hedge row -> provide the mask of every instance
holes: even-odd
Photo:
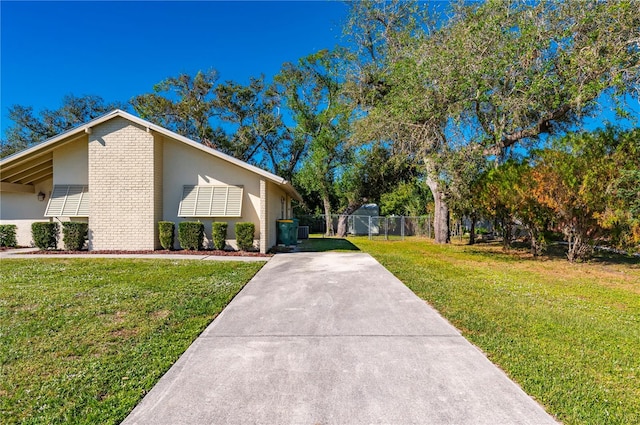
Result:
[[[58,244],[59,226],[57,222],[34,222],[32,225],[32,237],[35,245],[42,250],[51,249],[56,249]]]
[[[34,222],[32,225],[32,237],[35,245],[42,250],[57,248],[60,228],[58,222]],[[75,251],[82,250],[88,238],[88,224],[86,223],[69,221],[71,222],[62,222],[63,241],[65,249]]]
[[[42,250],[57,248],[60,228],[58,222],[33,222],[32,227],[32,237],[35,245]],[[204,236],[204,224],[200,222],[181,222],[178,226],[178,240],[183,249],[192,250],[199,250],[203,248]],[[67,250],[82,250],[88,238],[88,224],[80,222],[62,222],[63,230],[63,242]],[[240,222],[235,225],[236,240],[239,250],[248,251],[253,250],[254,242],[255,224],[248,222]],[[165,249],[172,249],[175,241],[175,223],[161,220],[158,224],[159,239],[161,246]],[[226,222],[212,222],[212,236],[214,249],[221,250],[225,248],[228,225]],[[15,225],[0,225],[0,247],[13,247],[17,245]]]
[[[183,249],[190,250],[199,250],[203,248],[204,236],[204,224],[200,222],[192,222],[187,221],[178,223],[178,240]],[[235,225],[236,238],[239,250],[248,251],[253,250],[255,227],[254,223],[244,222],[240,222]],[[161,246],[165,249],[173,249],[174,242],[175,226],[174,222],[160,221],[158,224],[159,238]],[[226,242],[228,223],[224,222],[212,222],[212,229],[213,248],[217,250],[222,250],[226,247]]]
[[[190,250],[199,250],[203,247],[204,235],[204,224],[200,222],[181,222],[178,226],[178,240],[183,249]]]
[[[88,223],[70,221],[72,222],[62,222],[63,232],[63,241],[65,249],[75,251],[82,250],[88,238]]]
[[[254,223],[246,222],[240,222],[236,224],[235,228],[236,236],[236,241],[239,249],[243,251],[248,251],[253,249],[253,245],[254,237],[255,227]]]
[[[161,245],[164,249],[169,250],[173,249],[174,242],[175,238],[174,235],[175,229],[175,225],[173,222],[163,221],[158,222],[159,230],[159,240]]]
[[[217,250],[221,250],[225,249],[228,224],[228,223],[224,222],[212,222],[212,230],[213,248]]]
[[[0,227],[0,247],[17,247],[16,229],[17,229],[16,225],[8,224],[2,224]]]

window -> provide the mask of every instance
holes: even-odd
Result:
[[[84,185],[55,185],[53,189],[52,193],[45,212],[45,217],[89,217],[89,199],[88,186]]]
[[[239,186],[191,186],[183,186],[183,193],[178,212],[178,217],[241,217],[243,187]]]

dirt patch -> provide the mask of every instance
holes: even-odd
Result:
[[[115,337],[122,338],[130,338],[135,336],[139,333],[139,329],[119,329],[117,330],[111,331],[110,334]]]
[[[113,316],[112,323],[118,323],[116,324],[122,323],[125,321],[125,317],[127,314],[127,312],[123,311],[117,311]]]
[[[154,319],[164,319],[168,317],[170,315],[171,311],[169,310],[159,310],[154,312],[149,316]]]

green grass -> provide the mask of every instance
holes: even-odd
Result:
[[[61,423],[112,424],[119,423],[243,286],[260,268],[264,263],[104,259],[55,259],[3,260],[0,265],[0,423],[52,424]]]
[[[423,299],[429,303],[463,332],[464,336],[480,348],[529,394],[542,403],[548,411],[566,424],[640,424],[640,263],[636,260],[596,262],[584,264],[570,264],[564,259],[533,259],[522,251],[503,252],[496,246],[437,245],[429,241],[416,239],[394,242],[376,242],[361,238],[351,238],[352,242],[362,250],[371,254]]]

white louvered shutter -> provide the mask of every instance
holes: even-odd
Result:
[[[209,186],[203,185],[201,186],[184,186],[182,200],[179,207],[178,216],[183,217],[241,217],[242,207],[243,186]]]
[[[49,217],[89,217],[89,199],[88,186],[84,185],[55,185],[51,194],[44,216]]]

